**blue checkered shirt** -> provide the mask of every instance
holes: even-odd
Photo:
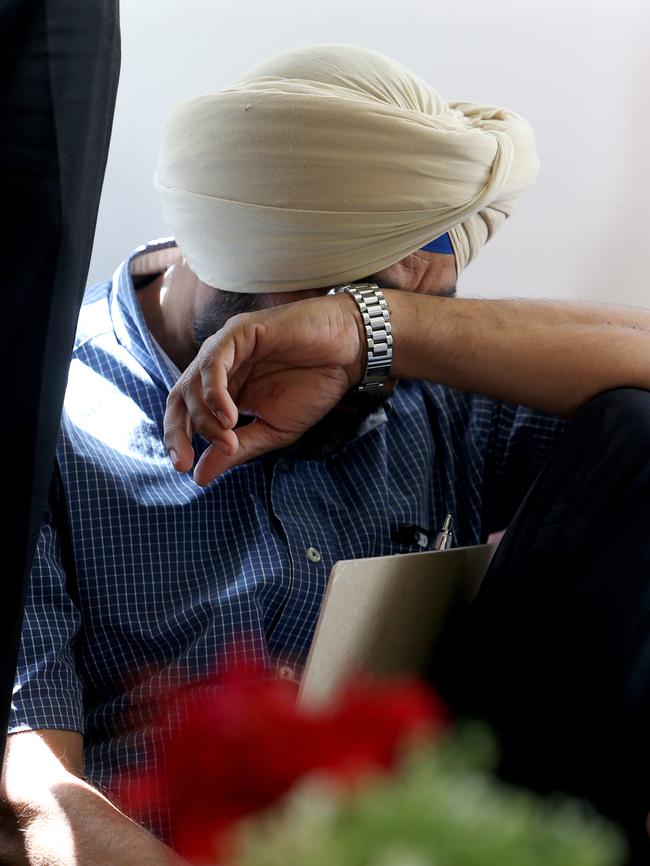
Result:
[[[118,270],[112,281],[88,288],[80,315],[58,443],[55,479],[40,535],[29,588],[10,730],[63,729],[83,732],[86,777],[107,790],[117,770],[141,761],[160,696],[173,687],[224,671],[240,659],[299,671],[310,645],[329,573],[336,560],[411,552],[431,546],[446,512],[453,514],[456,545],[476,544],[507,524],[566,424],[536,411],[421,381],[401,381],[387,404],[341,450],[320,459],[295,459],[290,451],[275,452],[230,470],[205,489],[172,468],[161,439],[166,397],[175,380],[174,371],[148,331],[138,303],[133,274],[140,257],[172,248],[169,240],[138,249]]]

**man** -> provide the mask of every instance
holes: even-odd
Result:
[[[120,813],[98,790],[111,788],[117,772],[155,759],[154,717],[167,690],[255,659],[280,677],[299,679],[330,570],[336,559],[414,551],[430,545],[445,513],[453,514],[457,544],[474,544],[508,523],[575,413],[581,450],[600,420],[599,393],[622,387],[650,389],[650,315],[641,311],[594,305],[453,299],[456,276],[508,214],[537,171],[532,133],[521,117],[497,108],[447,103],[408,70],[370,51],[344,46],[321,46],[282,54],[227,90],[180,106],[164,133],[157,185],[178,242],[160,242],[136,251],[109,283],[90,289],[81,315],[61,431],[57,475],[34,566],[5,778],[5,797],[22,819],[29,863],[179,863],[172,851]],[[338,283],[362,280],[385,286],[394,338],[391,390],[380,396],[347,393],[364,379],[368,362],[357,302],[351,293],[327,294]],[[643,424],[644,408],[625,396],[604,402],[616,425]]]

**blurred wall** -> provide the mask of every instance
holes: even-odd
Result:
[[[489,0],[402,0],[390,4],[385,0],[271,0],[122,0],[123,62],[113,136],[89,280],[106,279],[135,246],[148,239],[169,234],[152,187],[160,127],[169,108],[182,99],[226,86],[253,66],[280,50],[316,42],[345,42],[363,45],[390,55],[412,68],[448,98],[492,102],[521,112],[536,130],[542,170],[537,186],[518,206],[513,216],[464,274],[458,286],[462,293],[515,296],[549,296],[623,302],[650,307],[650,4],[645,0]]]

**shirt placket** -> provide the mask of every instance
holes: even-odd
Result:
[[[281,526],[286,540],[291,566],[289,585],[283,605],[275,620],[273,632],[287,628],[292,631],[303,651],[300,658],[295,654],[277,654],[275,661],[276,674],[280,679],[299,682],[307,650],[307,637],[311,635],[316,620],[312,610],[315,604],[319,610],[332,563],[331,545],[321,528],[316,526],[315,516],[309,508],[309,489],[312,482],[308,462],[282,458],[274,465],[271,486],[271,502],[275,518]]]

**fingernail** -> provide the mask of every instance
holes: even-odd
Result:
[[[223,412],[217,410],[216,415],[218,419],[224,427],[228,428],[230,426],[228,418],[227,418]]]
[[[172,449],[170,449],[168,453],[171,460],[174,465],[174,467],[178,460],[178,456],[176,452]]]

